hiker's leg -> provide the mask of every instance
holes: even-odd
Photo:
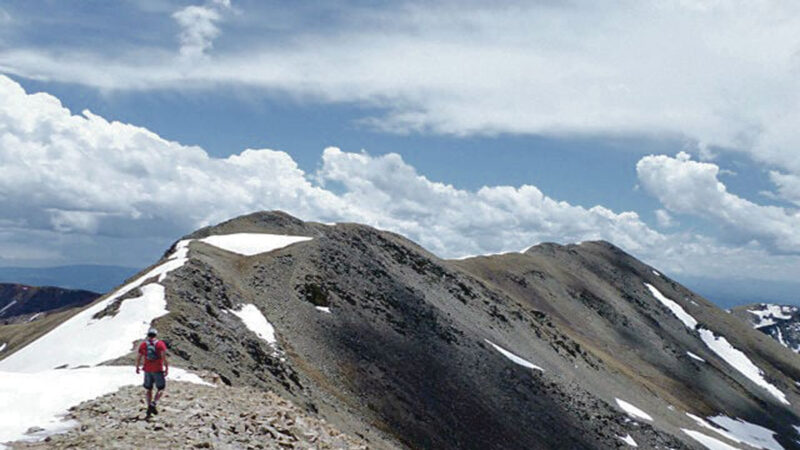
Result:
[[[166,381],[162,371],[159,373],[153,375],[155,375],[154,379],[157,390],[154,401],[157,403],[163,394],[164,390],[166,386]]]
[[[150,405],[152,402],[152,392],[154,381],[151,373],[145,371],[144,377],[144,381],[143,386],[146,391],[145,398],[146,396],[147,405]]]

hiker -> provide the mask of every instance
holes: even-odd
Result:
[[[144,358],[144,381],[143,385],[146,390],[146,399],[148,407],[147,412],[147,418],[152,414],[158,414],[156,406],[164,391],[166,384],[166,378],[168,374],[168,364],[166,354],[167,349],[166,344],[162,341],[157,339],[157,330],[151,327],[148,331],[146,340],[140,344],[136,363],[136,373],[139,374],[142,361]],[[156,397],[153,397],[152,390],[154,384],[157,389]]]

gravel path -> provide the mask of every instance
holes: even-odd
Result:
[[[248,388],[235,388],[224,386],[213,387],[173,381],[159,404],[159,415],[146,421],[142,389],[132,386],[123,388],[117,392],[83,403],[71,409],[67,417],[78,422],[78,426],[63,434],[51,436],[42,441],[33,443],[19,442],[10,445],[15,449],[64,448],[104,448],[108,449],[157,448],[276,449],[366,449],[367,445],[361,440],[344,435],[323,421],[309,416],[294,405],[272,393]]]

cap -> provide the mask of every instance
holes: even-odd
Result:
[[[158,333],[156,329],[154,328],[150,328],[147,333],[148,336],[156,336]]]

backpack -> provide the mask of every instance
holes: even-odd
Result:
[[[158,352],[156,346],[159,340],[151,340],[147,339],[146,342],[146,359],[150,361],[155,361],[160,359],[160,356]]]

